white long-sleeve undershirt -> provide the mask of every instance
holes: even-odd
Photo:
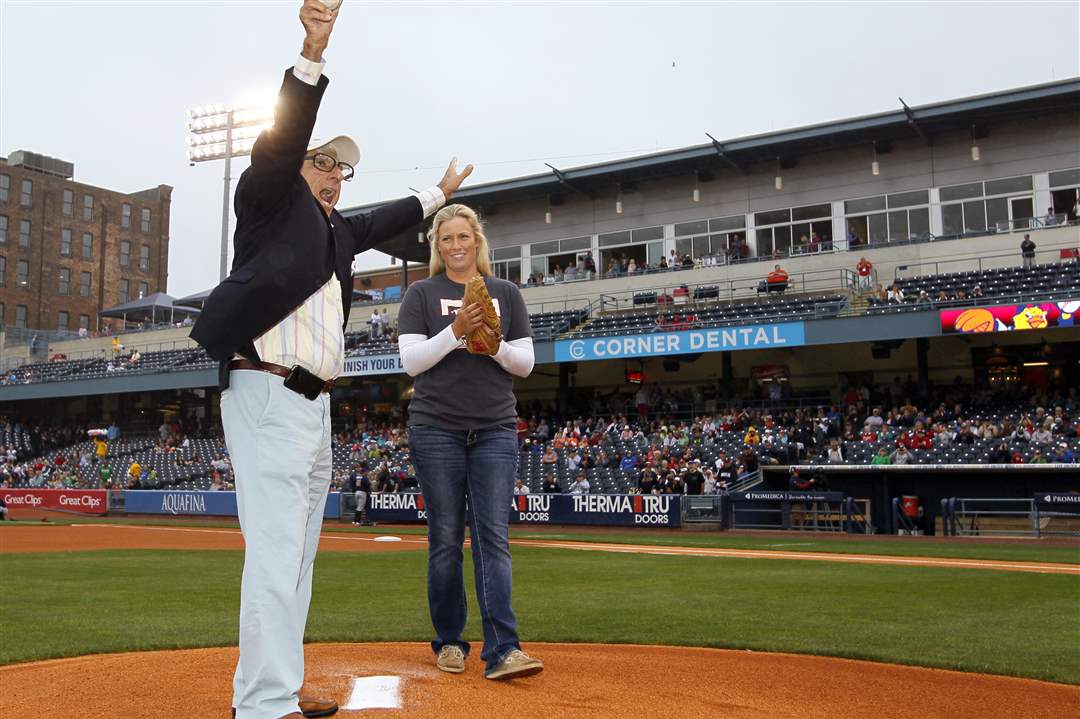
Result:
[[[398,343],[402,364],[407,374],[414,377],[430,369],[450,353],[460,347],[460,343],[453,333],[452,324],[436,335],[430,338],[422,334],[403,334],[399,336]],[[510,341],[502,340],[498,351],[492,358],[507,372],[518,377],[528,377],[534,366],[535,358],[532,338],[526,337]]]

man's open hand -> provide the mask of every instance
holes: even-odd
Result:
[[[340,4],[335,10],[328,10],[324,4],[318,0],[306,0],[300,11],[299,16],[306,33],[302,53],[305,58],[314,62],[322,62],[322,52],[327,48],[329,38],[340,9]]]
[[[452,194],[457,190],[465,179],[472,173],[474,166],[469,164],[458,174],[456,167],[457,160],[456,157],[451,160],[443,177],[438,184],[439,189],[442,191],[447,201],[451,198]]]

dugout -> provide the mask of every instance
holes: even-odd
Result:
[[[1045,464],[1041,465],[934,465],[799,465],[800,471],[822,477],[828,490],[853,497],[870,499],[871,522],[883,533],[894,534],[898,528],[892,513],[892,498],[907,496],[918,496],[924,512],[923,527],[927,534],[934,534],[941,516],[941,500],[958,497],[1031,499],[1037,493],[1066,494],[1080,492],[1080,465]],[[788,489],[788,469],[784,467],[765,467],[763,472],[764,488],[781,491]]]

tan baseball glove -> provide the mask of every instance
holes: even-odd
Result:
[[[495,355],[499,348],[502,337],[500,318],[496,313],[491,297],[487,290],[483,276],[478,274],[469,280],[466,286],[464,301],[465,306],[475,303],[480,303],[484,309],[484,324],[468,335],[466,339],[466,347],[471,354]]]

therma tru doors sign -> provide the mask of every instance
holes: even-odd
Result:
[[[643,333],[635,335],[563,340],[557,341],[555,347],[555,360],[559,362],[617,359],[734,350],[742,350],[801,346],[805,344],[804,322],[728,327],[668,332]]]

